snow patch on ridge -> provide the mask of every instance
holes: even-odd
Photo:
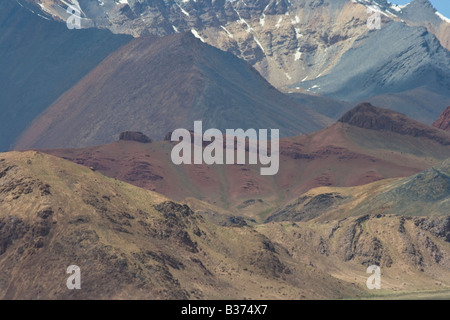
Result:
[[[450,23],[450,19],[446,17],[437,11],[434,13],[440,18],[442,19],[440,20],[446,21],[444,22]]]
[[[228,31],[222,24],[221,27],[226,33],[227,33],[230,38],[234,38],[233,34]]]
[[[257,38],[254,36],[254,39],[257,44],[261,49],[265,54],[265,51],[263,47]]]
[[[205,41],[199,34],[196,30],[192,28],[191,31],[194,36],[199,39],[204,43],[205,43]]]
[[[186,16],[190,16],[190,14],[180,6],[181,5],[176,4],[180,9],[184,15],[185,14]]]

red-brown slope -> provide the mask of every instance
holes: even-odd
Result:
[[[369,103],[362,103],[357,106],[342,116],[338,121],[362,128],[381,131],[389,131],[405,135],[409,135],[415,137],[424,137],[441,143],[445,145],[449,144],[447,135],[441,131],[414,120],[410,119],[401,113],[387,109],[375,107]]]
[[[257,217],[263,217],[278,205],[287,201],[312,188],[320,186],[351,186],[364,184],[385,178],[410,176],[434,165],[450,156],[450,134],[435,128],[439,139],[435,140],[431,135],[422,135],[413,134],[423,125],[406,119],[405,125],[411,129],[404,134],[388,130],[365,129],[348,123],[340,122],[316,133],[289,138],[285,138],[280,141],[280,170],[276,176],[260,176],[259,165],[174,165],[170,157],[171,149],[175,144],[168,141],[142,144],[130,141],[120,141],[105,145],[81,149],[44,150],[47,152],[96,169],[108,176],[114,177],[148,189],[157,191],[172,198],[180,200],[186,197],[194,197],[231,210]],[[360,116],[368,113],[366,108],[360,108],[358,112],[352,109],[353,118],[364,119]],[[385,113],[382,109],[376,108],[371,117]]]
[[[443,130],[450,131],[450,105],[441,115],[437,121],[433,123],[433,126]]]

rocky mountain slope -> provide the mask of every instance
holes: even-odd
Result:
[[[434,126],[443,130],[450,131],[450,105],[441,115],[437,121],[433,123],[433,127]]]
[[[336,219],[301,221],[294,222],[290,220],[282,222],[271,222],[260,226],[256,229],[264,234],[277,244],[287,246],[291,255],[300,261],[307,261],[318,270],[327,270],[341,280],[360,282],[368,278],[357,271],[363,266],[378,265],[381,269],[381,290],[376,292],[372,291],[372,298],[393,299],[431,299],[435,298],[448,299],[449,295],[448,279],[450,270],[449,241],[448,234],[450,217],[432,217],[426,216],[414,217],[379,213]]]
[[[449,103],[448,24],[426,0],[414,0],[409,6],[395,6],[383,0],[154,0],[80,0],[83,30],[70,30],[66,39],[67,0],[7,0],[0,11],[0,53],[6,56],[3,90],[26,107],[6,109],[11,128],[28,108],[34,113],[26,116],[31,120],[48,104],[58,100],[35,121],[19,142],[19,147],[100,145],[82,148],[48,149],[0,154],[0,299],[320,299],[404,297],[450,298],[450,140],[446,110],[432,128],[428,126]],[[285,136],[329,126],[313,133],[284,138],[280,142],[280,170],[276,176],[260,176],[260,165],[174,165],[169,157],[175,143],[160,140],[169,131],[182,126],[190,130],[194,120],[204,120],[204,128],[271,127],[289,130]],[[382,267],[382,290],[366,290],[367,267],[374,264]],[[81,291],[66,288],[67,266],[81,267]],[[137,36],[101,62],[115,47],[100,49],[103,37],[118,47],[130,40],[127,36],[120,38],[93,27]],[[382,30],[367,30],[368,8],[381,13]],[[64,35],[47,40],[47,19],[58,20]],[[94,51],[82,52],[65,42],[80,41],[79,34],[85,34]],[[405,114],[363,103],[348,111],[349,100],[379,101],[381,105]],[[66,52],[76,64],[69,67],[60,61]],[[65,82],[60,71],[67,67],[72,73]],[[270,85],[290,93],[293,100]],[[17,59],[25,57],[23,70]],[[340,118],[332,125],[327,117]],[[316,111],[307,107],[317,103]]]
[[[284,248],[277,245],[251,227],[238,225],[223,227],[212,224],[186,206],[172,201],[158,194],[106,177],[89,169],[55,157],[36,152],[16,153],[0,154],[0,299],[217,299],[221,298],[256,299],[342,298],[364,294],[363,286],[343,281],[291,258]],[[81,272],[81,290],[68,290],[66,282],[70,275],[65,272],[70,265],[77,265]]]
[[[248,224],[237,218],[231,219],[229,225],[218,225],[203,217],[204,212],[191,210],[187,205],[174,202],[160,195],[99,174],[89,169],[55,157],[36,152],[0,153],[0,299],[219,299],[224,297],[242,299],[282,299],[359,298],[425,291],[430,295],[446,296],[449,287],[450,253],[448,217],[407,217],[382,213],[324,220],[326,216],[305,222],[272,222],[264,224]],[[374,293],[365,288],[367,278],[366,267],[377,263],[382,269],[382,290]],[[68,265],[77,265],[81,272],[81,290],[68,290],[66,283],[70,275],[66,273]],[[441,169],[448,175],[448,165],[444,165]],[[202,210],[210,210],[206,204]]]
[[[440,101],[429,99],[437,94],[447,106],[450,102],[450,93],[448,89],[450,24],[436,12],[428,0],[415,0],[406,6],[393,5],[384,0],[353,1],[349,0],[301,0],[281,1],[269,0],[247,1],[211,1],[207,0],[189,1],[160,0],[156,1],[101,1],[80,1],[87,26],[93,25],[106,27],[118,33],[125,33],[141,36],[151,34],[159,36],[179,32],[191,32],[203,41],[232,53],[250,63],[272,84],[283,91],[304,93],[309,91],[334,98],[355,102],[386,94],[395,94],[395,101],[385,105],[416,119],[430,123],[438,116],[438,109],[443,108]],[[425,82],[426,86],[424,101],[411,105],[409,99],[402,94],[419,89]],[[366,21],[375,11],[381,14],[381,30],[369,30]],[[58,0],[42,0],[42,6],[57,16]],[[431,107],[429,101],[435,101]]]
[[[297,78],[302,79],[313,72],[319,74],[323,66],[314,66],[303,70],[315,57],[318,42],[324,44],[327,40],[322,35],[329,35],[337,42],[350,37],[330,34],[334,30],[334,34],[340,26],[331,26],[331,30],[318,30],[319,24],[321,28],[333,22],[344,8],[350,6],[347,0],[318,2],[312,1],[280,1],[266,0],[246,2],[240,1],[148,1],[129,1],[121,3],[110,0],[101,6],[97,1],[85,1],[81,2],[86,18],[91,18],[96,25],[108,27],[115,32],[132,34],[136,37],[151,34],[159,36],[180,32],[191,31],[204,41],[224,50],[229,51],[250,63],[275,86],[280,87],[293,82]],[[59,6],[66,7],[59,1],[42,1],[45,8],[65,21],[67,14]],[[363,15],[364,6],[357,6]],[[353,35],[357,30],[346,28]],[[92,25],[86,22],[86,26]]]
[[[297,102],[276,90],[249,65],[230,54],[203,43],[189,33],[172,35],[160,38],[137,38],[111,55],[74,87],[63,95],[34,122],[17,143],[16,148],[37,148],[83,147],[115,141],[119,133],[126,130],[141,131],[153,139],[162,140],[167,132],[180,128],[193,129],[194,121],[202,119],[204,128],[216,128],[221,130],[242,128],[246,130],[250,128],[260,129],[279,128],[281,136],[295,135],[320,129],[331,123],[330,119]]]
[[[357,106],[342,116],[339,120],[340,122],[361,128],[380,131],[389,131],[403,135],[407,135],[415,137],[423,137],[440,143],[444,145],[448,145],[448,134],[443,131],[408,118],[403,114],[387,109],[375,107],[368,103],[364,103]]]
[[[32,12],[32,7],[28,4],[29,9],[23,7],[16,1],[5,0],[0,2],[0,142],[0,151],[10,149],[18,136],[32,121],[37,116],[63,93],[74,85],[110,53],[129,41],[132,37],[124,35],[115,35],[106,30],[89,29],[76,32],[68,30],[66,26],[58,22],[50,21],[44,15],[38,16],[36,11]]]
[[[428,0],[413,0],[406,6],[402,7],[399,15],[402,19],[406,20],[409,25],[420,26],[424,26],[440,40],[442,46],[450,50],[450,20],[439,13],[436,10]]]
[[[286,220],[291,221],[301,221],[305,220],[339,218],[369,214],[377,214],[411,216],[448,216],[450,204],[448,200],[450,196],[450,158],[440,164],[411,177],[400,179],[393,179],[383,180],[359,187],[343,188],[323,187],[312,190],[278,211],[268,218],[268,221]],[[444,238],[448,235],[444,234]]]
[[[450,156],[450,134],[442,130],[424,125],[395,112],[363,104],[353,109],[343,116],[339,122],[321,131],[306,135],[281,139],[280,144],[280,169],[276,177],[260,176],[260,165],[242,165],[238,166],[226,165],[174,165],[170,158],[171,150],[175,144],[168,141],[148,143],[140,143],[132,141],[119,141],[110,144],[80,149],[42,150],[46,152],[94,168],[108,176],[129,182],[138,186],[159,192],[174,199],[179,200],[189,197],[200,199],[227,210],[259,220],[263,219],[278,207],[310,189],[319,186],[351,186],[360,185],[386,178],[410,176],[437,164]]]
[[[301,88],[315,88],[316,92],[336,98],[356,101],[383,94],[404,92],[418,88],[437,93],[442,96],[450,97],[450,52],[439,45],[439,41],[423,27],[409,27],[400,22],[390,22],[380,30],[372,32],[355,40],[355,46],[344,54],[340,60],[327,74],[315,79],[297,83]],[[433,119],[432,115],[439,113],[443,106],[431,100],[427,107],[419,110],[423,118]],[[413,117],[418,118],[410,106],[401,103],[396,106],[391,106],[396,110],[404,112]],[[391,43],[396,45],[385,45]]]
[[[271,69],[274,73],[277,65],[287,67],[293,65],[281,56],[296,50],[318,61],[319,56],[312,52],[318,49],[324,57],[332,57],[332,54],[321,51],[330,45],[330,50],[339,55],[349,49],[344,42],[352,37],[367,34],[366,21],[369,15],[367,9],[380,12],[383,17],[383,22],[404,20],[410,25],[430,26],[430,32],[448,23],[437,15],[435,10],[427,0],[414,0],[409,6],[395,6],[383,0],[353,1],[346,0],[330,1],[303,0],[287,1],[261,0],[245,2],[241,0],[235,1],[212,1],[208,0],[192,1],[140,1],[132,0],[126,1],[108,0],[100,2],[95,0],[79,1],[82,11],[82,23],[85,27],[96,26],[106,27],[118,33],[127,33],[139,36],[151,34],[159,36],[180,32],[195,30],[196,34],[208,43],[231,50],[240,57],[258,64],[262,67]],[[64,9],[66,5],[58,0],[38,0],[44,11],[65,21],[68,16]],[[302,47],[313,49],[304,51]],[[296,64],[305,64],[301,60]]]
[[[308,247],[316,256],[312,263],[319,268],[326,268],[327,264],[336,257],[340,257],[333,266],[343,279],[348,279],[348,275],[340,273],[342,261],[355,261],[364,265],[379,265],[382,269],[384,285],[400,291],[410,291],[413,297],[419,298],[417,281],[430,288],[447,287],[444,283],[450,269],[450,257],[448,253],[450,246],[450,205],[448,200],[450,196],[450,158],[438,165],[408,178],[383,180],[362,186],[347,188],[323,187],[311,190],[280,209],[267,219],[267,224],[257,229],[281,245],[293,244],[290,249],[294,256],[307,255],[304,248]],[[434,280],[426,279],[427,275],[433,274]]]

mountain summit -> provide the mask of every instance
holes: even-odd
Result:
[[[362,103],[357,106],[342,116],[339,120],[339,122],[346,123],[360,128],[398,133],[404,135],[409,135],[415,137],[425,137],[440,142],[441,144],[448,145],[450,144],[449,136],[441,131],[411,119],[400,113],[394,111],[373,106],[369,103]]]
[[[413,0],[407,5],[403,7],[401,16],[411,22],[425,22],[431,23],[438,25],[443,21],[436,15],[436,10],[433,6],[429,0]]]

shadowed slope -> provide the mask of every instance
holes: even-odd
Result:
[[[2,0],[0,4],[0,139],[0,151],[11,149],[13,144],[18,137],[37,116],[48,107],[62,94],[73,86],[112,52],[133,38],[130,36],[113,34],[107,30],[90,29],[82,30],[69,30],[63,23],[46,20],[23,7],[13,0]]]

